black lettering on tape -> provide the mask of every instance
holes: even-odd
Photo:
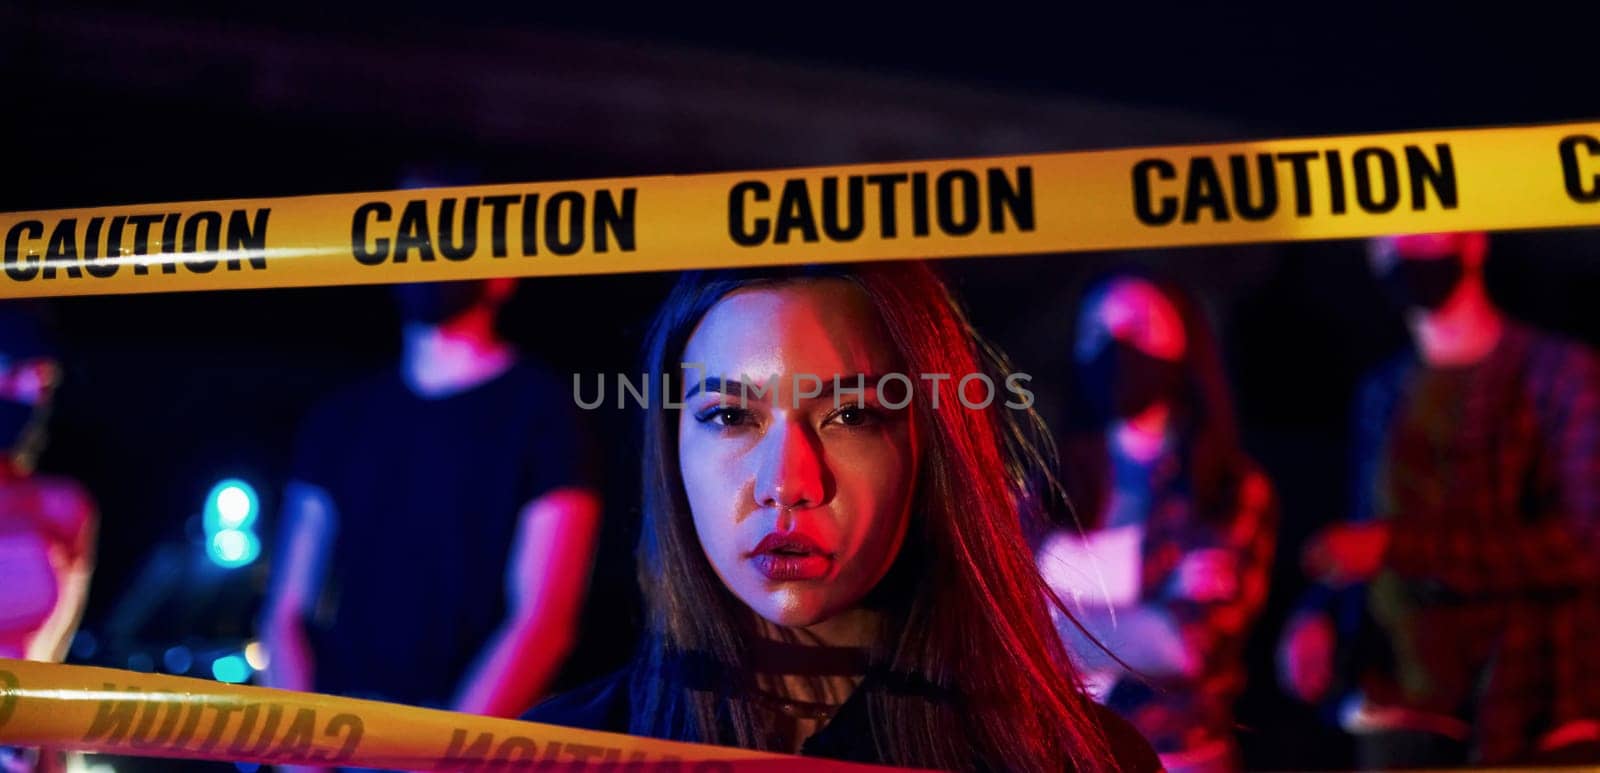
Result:
[[[540,193],[528,193],[523,198],[523,206],[522,223],[523,227],[522,242],[522,255],[527,258],[538,254],[538,240],[539,232],[537,215],[540,198]]]
[[[1593,172],[1585,181],[1580,158],[1580,152],[1592,160],[1600,160],[1600,138],[1579,134],[1563,138],[1557,147],[1562,164],[1564,185],[1567,195],[1574,201],[1580,203],[1592,203],[1600,201],[1600,171]],[[7,265],[9,271],[10,259],[10,242],[8,236],[7,249]]]
[[[896,186],[908,181],[908,175],[901,173],[868,175],[865,179],[866,184],[878,187],[879,230],[880,236],[884,238],[894,238],[897,234],[897,200],[895,192]]]
[[[157,749],[168,745],[177,730],[177,724],[186,707],[182,702],[156,700],[144,700],[138,723],[128,737],[128,742],[133,748],[142,750]],[[155,719],[164,712],[166,716],[158,730],[155,726]]]
[[[496,751],[493,759],[498,767],[515,762],[531,762],[537,753],[537,744],[531,739],[518,736],[510,736],[503,740]]]
[[[491,248],[491,255],[496,258],[503,258],[507,256],[507,250],[506,237],[508,208],[519,201],[521,197],[517,195],[484,196],[483,203],[489,208],[490,216]]]
[[[1182,220],[1185,224],[1199,222],[1201,209],[1210,209],[1212,222],[1226,222],[1231,220],[1222,184],[1213,160],[1204,156],[1195,156],[1190,159]]]
[[[746,200],[757,201],[768,201],[770,197],[770,188],[762,181],[744,181],[736,184],[730,189],[728,205],[728,224],[730,237],[735,244],[746,247],[757,246],[765,242],[770,232],[770,220],[761,216],[752,220],[747,219],[745,208]]]
[[[140,702],[131,696],[124,699],[103,699],[97,702],[96,713],[81,740],[85,743],[103,741],[107,743],[119,743],[131,728]],[[103,687],[105,693],[116,692],[118,688],[113,684],[106,683]]]
[[[23,252],[21,246],[22,239],[37,240],[42,238],[44,227],[42,222],[37,220],[24,220],[13,225],[7,232],[4,244],[4,268],[7,275],[14,281],[28,281],[34,279],[39,273],[41,260],[38,254],[31,251]]]
[[[1241,154],[1230,155],[1229,162],[1234,194],[1234,209],[1243,220],[1258,221],[1270,218],[1277,211],[1278,201],[1276,170],[1271,154],[1256,154],[1256,185],[1252,186],[1248,158]],[[1252,187],[1260,187],[1261,199],[1258,203],[1252,199]]]
[[[929,232],[929,225],[927,173],[923,172],[914,172],[912,176],[911,184],[912,198],[913,235],[918,237],[927,236]]]
[[[402,212],[399,222],[392,259],[393,263],[403,263],[407,261],[409,251],[416,250],[421,261],[435,261],[428,219],[426,200],[410,200]]]
[[[936,196],[937,218],[941,231],[950,235],[962,236],[970,234],[978,228],[980,206],[977,176],[970,171],[961,168],[942,172],[936,180]],[[958,219],[955,200],[960,199],[960,216]]]
[[[101,234],[104,223],[104,217],[93,217],[88,223],[83,248],[84,269],[94,278],[108,278],[115,275],[119,267],[117,263],[109,260],[115,245],[107,245],[106,255],[101,254]]]
[[[545,243],[552,253],[562,256],[572,255],[581,250],[585,242],[584,224],[586,219],[585,199],[581,194],[571,191],[562,191],[551,196],[545,206]],[[564,229],[567,234],[564,240],[561,235]]]
[[[1332,214],[1339,215],[1345,214],[1347,210],[1347,204],[1341,154],[1338,150],[1328,150],[1325,154],[1329,183],[1330,199],[1330,210]]]
[[[243,707],[236,703],[215,703],[211,705],[217,714],[205,739],[197,749],[203,752],[210,751],[220,742],[226,730],[232,715]]]
[[[1451,147],[1446,143],[1437,143],[1434,148],[1438,163],[1434,161],[1417,145],[1407,145],[1404,150],[1409,177],[1412,209],[1421,212],[1427,208],[1428,190],[1432,189],[1442,209],[1456,209],[1458,201],[1456,178]]]
[[[135,215],[127,220],[133,224],[133,255],[150,255],[150,226],[154,225],[161,220],[162,215]],[[140,260],[133,263],[133,272],[135,276],[143,276],[150,273],[150,266],[146,261]]]
[[[253,269],[267,269],[266,244],[268,222],[271,208],[260,208],[255,211],[254,220],[247,219],[245,210],[234,210],[230,215],[227,232],[227,250],[235,257],[230,257],[226,264],[229,271],[240,270],[241,266],[238,256],[241,252]]]
[[[818,241],[819,237],[806,183],[803,178],[793,178],[786,181],[780,195],[778,214],[772,239],[775,244],[789,244],[791,231],[799,228],[802,241],[809,243]]]
[[[1152,174],[1163,180],[1175,179],[1177,175],[1174,165],[1169,161],[1159,158],[1143,159],[1135,164],[1132,170],[1135,215],[1140,222],[1148,226],[1160,226],[1169,224],[1178,216],[1179,204],[1177,197],[1168,195],[1160,198],[1159,209],[1155,206],[1152,197]]]
[[[853,241],[862,234],[865,224],[865,202],[864,179],[858,175],[850,175],[846,181],[847,188],[844,207],[840,206],[839,195],[840,179],[835,176],[827,176],[822,182],[823,231],[830,241]],[[841,210],[844,210],[844,222],[841,222]]]
[[[610,241],[614,238],[620,251],[631,252],[635,250],[635,207],[637,196],[637,188],[629,187],[621,190],[621,203],[619,207],[610,190],[601,189],[596,195],[594,211],[595,250],[598,254],[610,250]]]
[[[1006,231],[1007,213],[1019,232],[1032,232],[1035,227],[1035,212],[1031,166],[1017,166],[1015,186],[1002,168],[988,168],[987,173],[989,227],[990,233],[1002,233]]]
[[[314,710],[309,708],[298,708],[278,746],[270,753],[274,758],[292,760],[309,760],[311,747],[315,732],[316,718]]]
[[[446,259],[457,262],[471,258],[476,250],[479,197],[467,197],[462,206],[462,213],[459,231],[461,235],[460,241],[456,242],[457,225],[455,214],[457,201],[454,197],[443,199],[440,203],[438,230],[439,238],[438,250]]]
[[[1381,147],[1368,147],[1357,150],[1352,157],[1352,162],[1357,202],[1367,213],[1380,214],[1390,212],[1398,205],[1401,193],[1396,159],[1390,151]],[[1371,166],[1373,160],[1377,161],[1380,180],[1383,192],[1381,198],[1375,194]]]
[[[75,218],[65,218],[57,223],[48,242],[44,259],[44,279],[55,279],[57,266],[64,266],[68,277],[73,278],[82,278],[82,272],[78,264],[79,256],[76,240],[77,222]]]
[[[1312,203],[1309,172],[1309,162],[1319,156],[1316,151],[1280,152],[1275,158],[1279,161],[1289,161],[1291,169],[1291,177],[1294,185],[1295,213],[1297,217],[1306,217],[1312,213]]]
[[[368,230],[370,221],[387,222],[392,218],[392,208],[386,202],[378,201],[364,203],[357,208],[352,218],[352,254],[359,263],[370,266],[382,264],[388,258],[390,241],[386,238],[378,238],[372,241],[369,249]]]
[[[177,272],[176,260],[178,231],[181,213],[167,213],[163,223],[161,243],[159,253],[162,257],[160,263],[163,274],[172,274]]]
[[[335,738],[343,737],[343,743],[338,753],[327,761],[334,762],[341,762],[351,759],[354,755],[358,747],[363,734],[364,724],[359,716],[347,713],[341,713],[331,718],[323,735]]]
[[[205,704],[196,702],[190,705],[183,725],[173,740],[173,748],[180,749],[187,745],[194,737],[205,708]]]
[[[214,255],[220,248],[223,226],[221,213],[212,211],[203,211],[192,214],[184,224],[183,230],[182,253],[196,253],[199,248],[199,232],[204,225],[205,236],[203,249],[205,253]],[[204,259],[192,258],[185,260],[185,264],[193,271],[200,273],[206,273],[216,268],[217,262],[216,258]]]

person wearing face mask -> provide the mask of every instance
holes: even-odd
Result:
[[[34,465],[45,441],[45,428],[63,368],[36,315],[14,307],[0,308],[0,657],[59,662],[64,658],[87,599],[98,517],[95,504],[82,486],[69,478],[36,473]],[[0,748],[0,770],[64,770],[65,758],[56,752]]]
[[[1021,524],[1044,498],[1015,474],[1044,466],[1036,414],[967,392],[970,407],[948,392],[965,375],[1004,372],[930,266],[900,263],[689,272],[659,311],[647,345],[652,394],[645,410],[638,578],[648,613],[639,653],[624,671],[539,705],[524,718],[551,724],[923,769],[974,771],[1155,771],[1161,764],[1129,725],[1087,698],[1051,622],[1047,589],[1030,555]],[[923,375],[949,376],[942,399],[935,398]],[[815,378],[829,389],[809,391],[805,378]]]
[[[1232,704],[1244,687],[1243,643],[1265,599],[1275,542],[1277,509],[1272,485],[1240,446],[1219,348],[1190,294],[1172,283],[1121,271],[1090,284],[1081,303],[1074,341],[1077,390],[1072,432],[1064,439],[1062,475],[1082,529],[1061,528],[1046,536],[1038,551],[1039,566],[1056,591],[1070,601],[1086,631],[1062,623],[1062,633],[1098,684],[1102,700],[1132,721],[1152,742],[1169,771],[1213,771],[1239,768]]]
[[[1302,564],[1319,585],[1287,627],[1280,649],[1281,678],[1290,691],[1312,702],[1337,693],[1335,654],[1361,652],[1340,722],[1355,734],[1363,765],[1388,767],[1463,763],[1600,762],[1600,555],[1600,363],[1586,347],[1507,318],[1493,305],[1483,280],[1489,240],[1484,233],[1450,233],[1382,238],[1370,243],[1369,260],[1388,296],[1402,309],[1415,347],[1368,378],[1356,399],[1354,512],[1350,521],[1327,528],[1307,543]]]
[[[590,458],[568,388],[550,372],[517,354],[495,329],[499,311],[515,289],[515,279],[398,285],[392,292],[402,318],[402,358],[395,366],[331,395],[310,412],[299,433],[283,512],[284,532],[261,625],[269,658],[267,684],[290,689],[310,690],[499,716],[516,716],[537,700],[553,681],[576,640],[599,526],[600,503],[590,472]]]

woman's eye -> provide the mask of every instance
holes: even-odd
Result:
[[[749,411],[734,407],[712,407],[696,415],[696,420],[704,424],[714,424],[718,426],[728,427],[739,426],[749,422]]]
[[[857,405],[855,406],[845,406],[836,411],[833,417],[841,424],[847,426],[863,426],[871,423],[875,417],[875,413],[871,409]]]

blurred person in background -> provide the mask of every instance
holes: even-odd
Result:
[[[1363,384],[1356,402],[1354,511],[1349,522],[1332,526],[1308,542],[1302,559],[1308,574],[1320,582],[1287,624],[1279,652],[1280,678],[1289,691],[1308,701],[1341,701],[1340,722],[1357,737],[1363,766],[1384,767],[1478,763],[1600,761],[1600,451],[1600,367],[1594,353],[1573,342],[1508,319],[1493,304],[1483,282],[1489,240],[1483,232],[1387,237],[1369,243],[1371,267],[1404,315],[1415,348],[1378,370]]]
[[[498,716],[517,716],[548,688],[575,642],[599,525],[600,501],[587,464],[589,457],[569,388],[546,370],[518,356],[496,331],[497,314],[516,288],[514,279],[401,285],[393,290],[403,317],[403,355],[398,365],[332,395],[312,411],[300,431],[283,513],[284,535],[262,624],[269,657],[267,684]]]
[[[1130,273],[1113,275],[1090,285],[1081,307],[1074,343],[1079,389],[1078,430],[1062,441],[1062,479],[1086,531],[1063,528],[1046,535],[1037,556],[1043,574],[1079,617],[1084,630],[1063,621],[1062,633],[1084,665],[1104,702],[1128,718],[1151,742],[1172,771],[1232,770],[1240,767],[1232,706],[1245,685],[1244,641],[1266,598],[1278,520],[1273,486],[1241,447],[1219,347],[1190,294],[1173,284]]]
[[[69,478],[35,473],[35,462],[43,447],[50,409],[63,369],[37,315],[10,305],[0,308],[0,657],[57,662],[64,659],[85,605],[94,562],[94,544],[98,518],[95,504],[81,485]],[[0,748],[0,770],[64,770],[65,759],[56,752]]]

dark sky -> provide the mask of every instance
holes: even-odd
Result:
[[[1486,3],[1477,11],[1464,4],[1358,1],[1337,4],[1293,3],[1110,2],[1058,4],[1049,11],[991,1],[943,8],[929,3],[913,10],[868,9],[866,5],[768,4],[718,9],[704,4],[659,3],[635,9],[602,2],[466,4],[409,0],[331,4],[286,0],[263,4],[179,2],[109,4],[102,7],[146,9],[334,34],[383,35],[386,30],[518,27],[727,51],[1048,94],[1081,96],[1249,119],[1250,124],[1297,134],[1364,131],[1590,118],[1600,114],[1593,94],[1600,78],[1594,37],[1600,29],[1600,3],[1568,4]]]

